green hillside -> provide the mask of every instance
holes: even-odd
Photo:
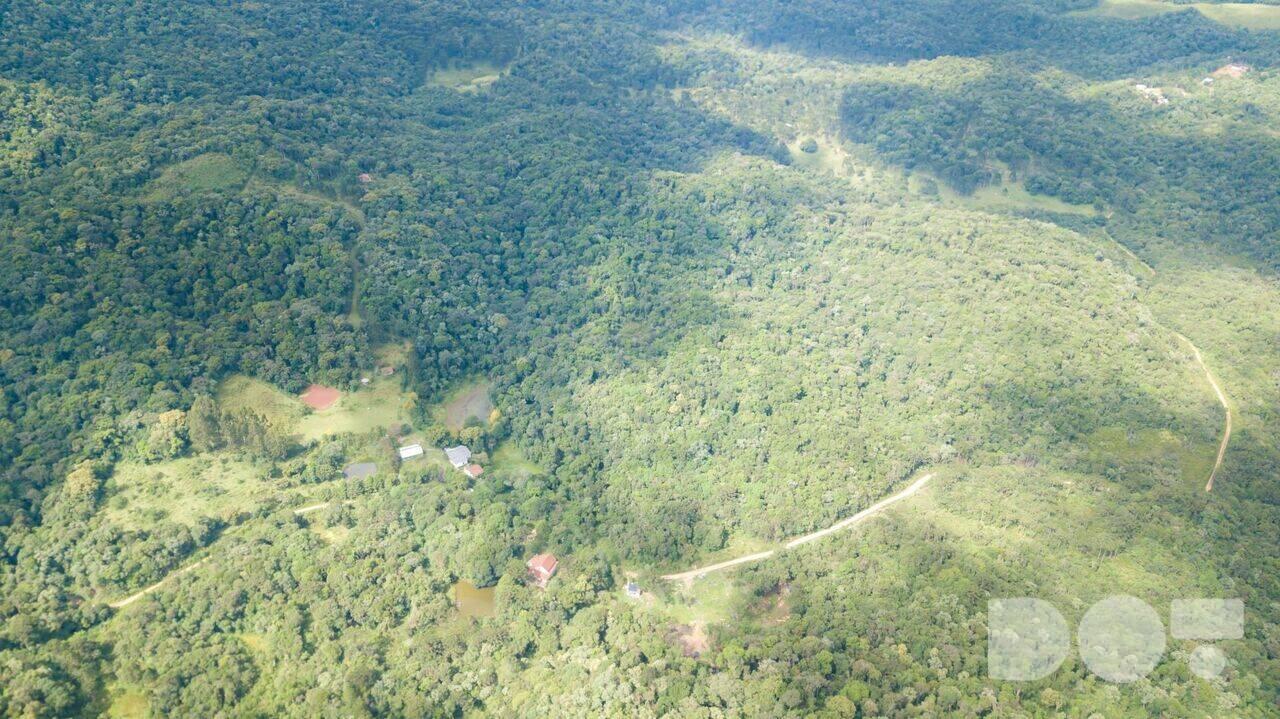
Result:
[[[1014,0],[458,3],[417,0],[51,2],[0,5],[0,600],[0,713],[7,717],[1129,717],[1274,717],[1280,698],[1280,517],[1276,481],[1280,467],[1280,134],[1280,43],[1268,4]],[[1075,628],[1099,599],[1137,596],[1169,627],[1176,599],[1242,599],[1244,636],[1217,640],[1174,635],[1150,674],[1130,685],[1106,681],[1075,648],[1055,673],[1024,683],[991,675],[988,601],[1029,596],[1052,603]],[[525,563],[542,552],[559,559],[553,578],[539,589]],[[442,448],[469,446],[469,475],[450,465]],[[1199,671],[1209,643],[1226,658],[1213,677]]]

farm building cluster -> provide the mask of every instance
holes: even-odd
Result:
[[[470,478],[475,479],[481,476],[484,470],[479,464],[471,462],[472,454],[468,447],[464,445],[455,446],[443,450],[450,464]],[[397,451],[401,462],[425,455],[425,449],[419,444],[415,443],[399,447]]]

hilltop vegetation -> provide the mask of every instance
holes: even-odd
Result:
[[[1087,0],[660,3],[565,1],[537,4],[323,0],[240,3],[99,1],[1,4],[0,85],[0,236],[0,704],[6,716],[1091,716],[1271,716],[1280,686],[1277,477],[1280,466],[1280,321],[1276,35],[1216,23],[1205,9],[1120,20]],[[1231,662],[1218,680],[1188,671],[1192,641],[1177,640],[1150,678],[1125,688],[1100,681],[1073,654],[1058,673],[1026,685],[986,675],[987,600],[1029,594],[1055,603],[1074,624],[1094,600],[1132,593],[1167,614],[1173,598],[1240,597],[1248,610],[1244,638],[1222,644]],[[926,491],[857,529],[679,589],[657,575],[768,547],[863,509],[926,469],[939,476]],[[1238,423],[1213,495],[1201,491],[1220,437],[1223,412],[1179,332],[1195,342],[1228,392]],[[459,617],[449,596],[458,579],[494,589],[494,618]],[[545,593],[525,582],[525,558],[554,551],[561,567]],[[449,467],[437,448],[463,442],[486,471],[474,481]],[[341,393],[332,408],[310,411],[297,394],[313,383]],[[1240,76],[1201,81],[1229,61],[1250,65]],[[428,456],[401,463],[396,446],[421,442]],[[106,605],[163,580],[159,588],[117,611]],[[372,477],[343,478],[353,462],[376,463]]]

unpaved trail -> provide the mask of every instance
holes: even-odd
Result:
[[[1215,462],[1207,481],[1205,488],[1205,492],[1212,492],[1216,475],[1222,465],[1232,432],[1232,412],[1225,394],[1204,361],[1200,351],[1188,338],[1179,333],[1174,333],[1191,349],[1197,363],[1201,368],[1214,391],[1225,412],[1225,423],[1223,435],[1220,442]]]
[[[113,609],[120,609],[126,607],[147,595],[159,589],[167,581],[172,578],[191,571],[209,561],[210,557],[206,557],[179,569],[178,569],[151,585],[125,598],[109,603],[108,606]]]
[[[852,516],[839,521],[829,527],[791,539],[783,545],[783,549],[791,549],[819,539],[862,522],[879,513],[893,504],[908,498],[920,490],[934,477],[934,473],[928,473],[918,479],[901,491],[876,503]],[[777,550],[767,550],[696,568],[675,574],[663,575],[662,579],[671,581],[688,582],[705,574],[768,558],[774,555]]]
[[[213,557],[210,555],[173,571],[156,582],[128,596],[115,601],[109,602],[107,606],[113,609],[121,609],[130,605],[145,596],[159,589],[169,580],[189,572],[208,562]],[[292,510],[294,515],[300,516],[329,507],[334,502],[323,502],[302,507]],[[243,522],[223,532],[221,536],[226,536],[236,532],[246,526]],[[350,506],[355,502],[351,500],[347,500],[342,503]]]

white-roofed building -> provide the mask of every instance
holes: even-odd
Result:
[[[401,460],[405,460],[423,455],[424,451],[420,444],[411,444],[399,448],[398,453]]]

